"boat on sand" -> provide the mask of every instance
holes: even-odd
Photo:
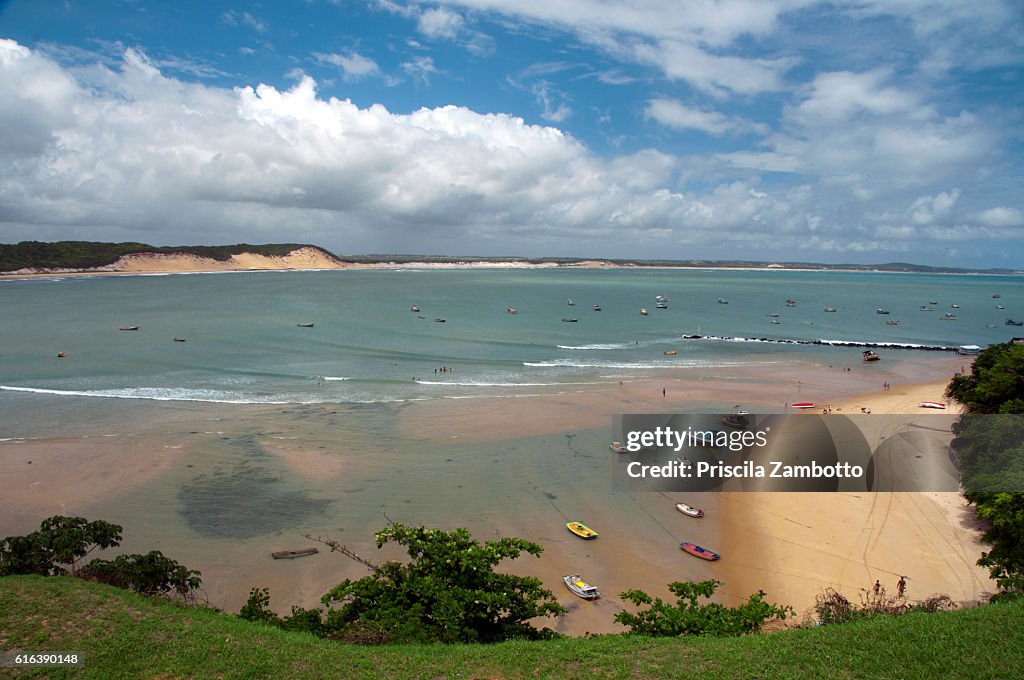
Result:
[[[600,594],[596,587],[588,583],[581,578],[579,574],[563,575],[563,581],[569,590],[583,599],[592,600],[599,598]]]
[[[700,518],[704,516],[704,513],[702,509],[696,508],[683,503],[677,503],[675,507],[682,513],[695,518]]]
[[[599,534],[580,522],[572,521],[566,524],[567,528],[576,535],[586,540],[596,539]]]
[[[680,548],[684,551],[694,556],[710,561],[715,561],[719,560],[721,556],[719,554],[692,543],[688,542],[684,542],[680,544]]]

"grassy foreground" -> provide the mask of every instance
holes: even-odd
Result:
[[[18,576],[0,578],[0,650],[77,652],[85,655],[86,668],[67,671],[56,669],[16,670],[0,667],[0,677],[176,678],[189,677],[244,678],[398,678],[441,677],[508,678],[543,677],[559,678],[798,677],[860,678],[881,677],[920,678],[956,677],[989,678],[1024,677],[1024,604],[1006,604],[938,614],[919,614],[742,638],[714,639],[654,639],[621,635],[488,645],[353,646],[277,630],[209,610],[186,608],[137,596],[129,592],[76,579]]]

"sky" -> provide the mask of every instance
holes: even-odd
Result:
[[[71,240],[137,241],[158,245],[296,242],[317,244],[339,254],[410,254],[879,263],[898,261],[938,266],[1024,268],[1024,4],[1017,0],[307,0],[253,2],[106,0],[0,0],[0,242]]]

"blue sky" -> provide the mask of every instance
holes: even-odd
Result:
[[[313,242],[340,254],[391,253],[871,262],[905,261],[949,266],[1024,267],[1024,10],[1016,0],[836,0],[619,1],[601,0],[300,0],[263,3],[0,0],[0,241],[79,239],[146,242],[158,245],[284,242]]]

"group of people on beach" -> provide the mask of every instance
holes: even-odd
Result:
[[[906,590],[906,583],[907,577],[901,575],[897,583],[897,598],[903,598]],[[875,596],[879,596],[882,588],[880,581],[877,578],[873,588],[873,592]]]

